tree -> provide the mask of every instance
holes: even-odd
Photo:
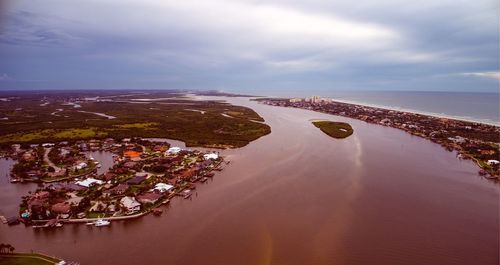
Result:
[[[13,253],[15,249],[13,246],[10,246],[9,249],[10,253]]]
[[[6,244],[0,243],[0,253],[4,253],[5,248],[6,246]]]

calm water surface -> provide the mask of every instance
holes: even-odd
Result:
[[[0,242],[8,242],[20,250],[36,250],[89,264],[301,264],[499,264],[499,188],[477,176],[478,169],[471,162],[457,160],[455,155],[428,141],[394,129],[344,118],[297,109],[289,109],[260,105],[247,99],[230,98],[231,103],[253,107],[272,128],[272,133],[240,149],[223,151],[231,164],[208,184],[199,186],[192,200],[175,200],[161,217],[149,216],[129,222],[113,222],[111,227],[101,228],[73,225],[66,225],[63,229],[35,231],[31,228],[0,226]],[[310,119],[328,119],[350,122],[355,132],[350,138],[340,140],[330,138],[310,124]],[[0,211],[14,201],[17,206],[18,201],[2,197]],[[19,186],[2,183],[2,189],[15,189]]]

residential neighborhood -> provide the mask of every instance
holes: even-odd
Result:
[[[39,188],[24,196],[21,202],[18,221],[37,227],[53,227],[67,223],[86,223],[98,226],[95,221],[104,220],[123,219],[139,217],[150,212],[161,213],[157,208],[163,204],[167,204],[175,195],[188,199],[198,183],[203,183],[214,176],[213,170],[221,170],[223,159],[217,152],[204,152],[173,146],[164,141],[154,141],[138,138],[116,141],[112,139],[81,141],[73,143],[64,142],[55,144],[49,144],[25,146],[13,145],[9,155],[17,161],[12,171],[12,182],[39,182]],[[97,173],[102,164],[89,154],[90,150],[105,152],[111,156],[113,162],[105,172]]]

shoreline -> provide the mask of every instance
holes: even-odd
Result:
[[[453,119],[455,120],[469,122],[473,123],[477,123],[495,126],[500,126],[500,121],[496,122],[489,120],[479,119],[471,117],[467,117],[450,115],[443,113],[428,112],[411,109],[406,108],[389,106],[383,105],[373,104],[364,102],[348,100],[336,99],[332,99],[332,102],[336,102],[340,103],[356,105],[382,109],[410,113],[439,118]]]
[[[289,108],[297,108],[336,116],[349,118],[402,130],[412,135],[418,136],[440,145],[448,151],[456,150],[458,159],[471,159],[480,169],[478,174],[489,180],[500,181],[499,164],[498,158],[499,152],[499,144],[498,134],[500,131],[500,126],[448,118],[439,117],[423,114],[360,105],[319,98],[312,100],[296,98],[292,99],[280,98],[254,99],[257,102],[268,105]]]

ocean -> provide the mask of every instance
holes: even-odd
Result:
[[[437,116],[442,116],[466,120],[476,121],[491,124],[500,125],[500,93],[457,92],[442,92],[386,91],[337,91],[333,92],[321,92],[317,95],[324,97],[330,97],[335,100],[391,109],[408,111]]]

